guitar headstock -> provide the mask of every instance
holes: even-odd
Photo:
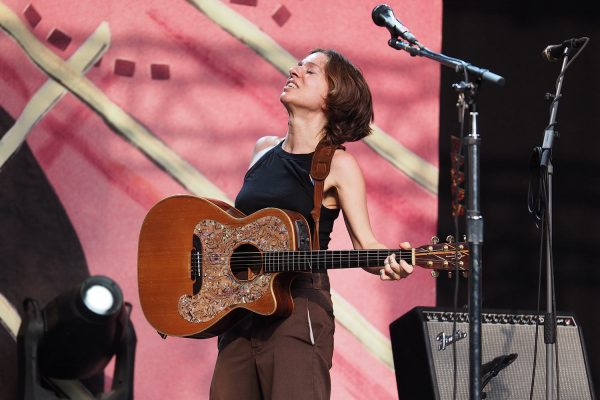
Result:
[[[432,243],[415,248],[415,264],[423,268],[430,269],[433,277],[437,277],[440,270],[447,270],[450,277],[454,270],[462,271],[463,276],[467,276],[469,269],[469,251],[467,242],[454,242],[454,238],[449,236],[446,243],[440,243],[437,237],[432,237]]]

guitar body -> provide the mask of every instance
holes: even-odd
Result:
[[[203,338],[215,336],[225,331],[245,313],[251,312],[256,314],[286,316],[294,309],[289,287],[295,275],[291,273],[263,273],[260,260],[261,252],[305,250],[310,250],[310,236],[308,226],[304,218],[298,213],[272,208],[263,209],[249,216],[221,201],[182,195],[167,198],[156,204],[148,213],[141,228],[138,255],[138,282],[141,305],[145,316],[151,325],[162,335]],[[256,262],[248,262],[249,256],[256,258]]]
[[[383,264],[386,257],[394,253],[411,264],[432,270],[434,276],[441,270],[467,273],[469,251],[465,243],[453,243],[439,244],[437,238],[430,244],[410,249],[373,249],[312,251],[308,224],[302,215],[295,212],[273,208],[262,209],[248,216],[222,201],[183,195],[166,198],[156,204],[148,213],[141,228],[138,255],[138,283],[141,306],[147,320],[162,335],[202,338],[213,337],[225,331],[247,313],[269,316],[287,316],[294,310],[290,290],[291,282],[298,273],[322,272],[328,269],[364,267]]]

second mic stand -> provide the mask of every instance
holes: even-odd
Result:
[[[564,53],[562,67],[557,82],[555,95],[547,94],[548,98],[552,98],[552,103],[549,123],[545,130],[542,147],[534,148],[535,154],[539,161],[539,180],[538,203],[543,208],[538,211],[542,220],[542,225],[546,262],[546,311],[544,319],[544,335],[546,362],[546,399],[553,399],[553,390],[556,386],[558,397],[559,379],[554,382],[554,374],[558,367],[552,362],[556,347],[557,334],[556,319],[553,260],[552,249],[552,178],[553,174],[552,151],[554,139],[559,135],[555,129],[557,113],[562,87],[564,75],[568,62],[571,48],[566,47]]]

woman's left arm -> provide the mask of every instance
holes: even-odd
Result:
[[[331,170],[326,182],[326,189],[335,187],[339,204],[342,210],[348,231],[352,242],[355,249],[383,249],[388,248],[378,241],[373,232],[368,215],[365,182],[362,172],[355,158],[350,154],[344,151],[336,151],[331,164]],[[403,260],[397,261],[396,255],[393,254],[386,258],[383,266],[370,267],[364,268],[369,272],[380,275],[382,280],[397,280],[407,277],[413,270],[413,266]],[[408,241],[400,244],[400,248],[410,248]]]

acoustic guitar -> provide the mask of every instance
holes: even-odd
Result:
[[[221,201],[182,195],[167,198],[156,204],[148,213],[141,228],[138,257],[138,279],[140,300],[144,314],[151,325],[162,335],[201,338],[213,337],[223,332],[248,312],[272,316],[288,316],[294,308],[289,286],[299,273],[321,272],[329,269],[352,268],[383,265],[384,258],[393,253],[414,265],[433,270],[468,270],[468,248],[462,243],[432,244],[410,249],[343,250],[323,251],[311,251],[311,237],[307,221],[299,213],[273,208],[266,208],[247,216],[235,208]]]

